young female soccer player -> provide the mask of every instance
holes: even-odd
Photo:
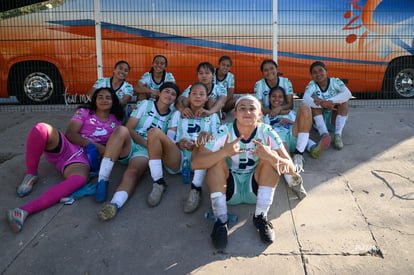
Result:
[[[234,75],[230,71],[232,64],[232,59],[228,56],[221,56],[219,60],[218,66],[215,70],[213,81],[214,84],[220,84],[227,89],[227,99],[224,107],[223,108],[223,112],[228,112],[232,110],[237,99],[234,96],[234,92],[235,82]]]
[[[250,96],[242,96],[236,101],[234,115],[236,121],[221,126],[217,134],[193,156],[192,169],[207,169],[206,182],[210,192],[211,202],[214,214],[217,219],[211,234],[213,245],[218,249],[224,249],[227,244],[227,204],[233,204],[248,203],[256,205],[253,223],[259,232],[261,239],[264,243],[270,243],[274,241],[275,235],[272,224],[267,220],[267,215],[272,203],[275,190],[278,183],[280,174],[294,174],[293,178],[301,183],[301,177],[295,174],[295,169],[292,161],[276,132],[269,126],[260,122],[261,112],[261,105],[257,98]]]
[[[284,77],[279,76],[278,67],[274,60],[269,59],[263,61],[260,67],[262,73],[264,78],[256,82],[254,89],[256,97],[258,98],[262,105],[262,110],[263,114],[270,114],[271,116],[275,116],[283,113],[283,111],[289,110],[293,109],[293,92],[292,85],[289,79]],[[278,86],[282,87],[286,93],[286,100],[283,105],[273,109],[270,109],[269,97],[269,93],[270,89]]]
[[[172,73],[166,72],[166,68],[168,62],[166,57],[162,55],[157,55],[153,58],[151,70],[143,75],[134,88],[134,90],[138,95],[138,101],[142,100],[147,99],[155,100],[159,95],[159,89],[163,83],[168,82],[174,82],[175,84],[175,79]]]
[[[26,175],[22,182],[17,189],[18,196],[27,196],[32,190],[33,186],[38,179],[38,167],[42,153],[48,162],[54,164],[64,177],[64,181],[50,188],[38,198],[21,207],[8,211],[7,216],[8,221],[13,231],[20,232],[27,217],[32,214],[47,208],[55,204],[61,199],[71,194],[85,184],[89,175],[90,167],[87,156],[84,148],[91,143],[95,145],[100,153],[103,153],[107,140],[116,127],[120,125],[123,117],[123,111],[115,92],[109,88],[99,88],[95,92],[89,105],[76,111],[70,122],[65,135],[61,133],[55,128],[48,124],[44,123],[39,123],[31,129],[27,140],[26,161]]]
[[[153,206],[158,205],[167,186],[163,177],[163,170],[162,165],[163,163],[172,174],[180,173],[183,166],[183,160],[186,156],[190,161],[192,153],[198,146],[196,143],[200,133],[205,132],[214,135],[220,125],[220,120],[217,114],[213,113],[206,117],[202,117],[184,118],[180,112],[175,112],[170,121],[167,134],[156,128],[150,129],[148,135],[148,141],[149,166],[154,183],[152,191],[148,197],[148,205]],[[184,212],[190,213],[196,210],[200,206],[201,193],[201,189],[204,179],[206,170],[195,170],[190,192],[186,203],[184,207]],[[208,100],[208,89],[203,83],[196,83],[191,86],[189,94],[190,106],[191,111],[195,113],[204,107]]]
[[[198,65],[197,70],[198,80],[202,83],[207,86],[208,90],[208,95],[209,99],[206,105],[208,108],[203,108],[199,110],[195,113],[189,108],[190,102],[188,98],[191,87],[191,84],[178,99],[177,109],[179,110],[184,117],[190,118],[204,116],[208,116],[214,113],[220,114],[222,109],[226,103],[227,97],[227,90],[222,85],[213,83],[214,71],[214,67],[211,63],[207,62],[203,62]]]
[[[342,133],[348,117],[348,102],[352,95],[350,91],[340,79],[327,76],[327,67],[322,61],[316,61],[310,65],[310,70],[313,80],[308,84],[303,97],[303,103],[308,105],[312,108],[312,113],[315,126],[322,138],[323,138],[329,135],[328,131],[335,132],[334,139],[334,148],[340,150],[343,148]]]
[[[121,126],[116,129],[109,139],[104,153],[99,172],[97,191],[94,198],[99,202],[106,201],[108,180],[115,162],[117,161],[128,166],[123,175],[122,181],[117,188],[109,204],[105,205],[98,214],[99,219],[103,221],[113,219],[124,204],[133,193],[138,182],[141,177],[148,169],[148,130],[152,128],[158,128],[165,132],[167,131],[168,122],[172,114],[170,107],[175,103],[177,97],[180,92],[178,87],[175,83],[169,82],[165,82],[160,88],[160,94],[156,101],[148,100],[144,100],[140,102],[131,114],[126,126]]]

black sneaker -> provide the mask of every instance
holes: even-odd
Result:
[[[215,223],[214,226],[211,236],[213,244],[216,249],[224,249],[227,245],[228,230],[227,226],[227,222],[223,223],[218,219]]]
[[[253,216],[253,223],[255,226],[259,231],[261,239],[265,244],[273,243],[275,238],[275,234],[272,223],[268,221],[267,220],[267,219],[263,217],[263,214],[262,214],[258,216]]]

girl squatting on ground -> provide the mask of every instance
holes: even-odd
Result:
[[[303,97],[303,104],[309,105],[312,110],[312,114],[315,126],[319,133],[322,139],[327,136],[329,136],[329,131],[335,133],[334,138],[334,148],[340,150],[343,148],[342,133],[348,117],[348,102],[352,95],[350,91],[340,79],[332,77],[327,77],[327,69],[325,64],[319,60],[310,65],[310,70],[313,80],[308,84]]]

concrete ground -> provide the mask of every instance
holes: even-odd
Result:
[[[299,202],[283,181],[279,182],[269,216],[276,230],[276,241],[270,246],[263,245],[252,223],[254,205],[229,206],[229,212],[238,215],[239,223],[230,230],[228,246],[224,252],[215,251],[209,238],[214,223],[204,218],[204,213],[211,211],[207,188],[203,188],[202,205],[194,214],[184,214],[182,209],[190,186],[182,184],[180,176],[166,175],[169,186],[159,207],[151,208],[145,202],[151,187],[150,175],[146,175],[139,183],[135,193],[115,219],[108,222],[100,222],[96,215],[103,205],[94,201],[93,197],[85,197],[70,205],[57,204],[28,218],[22,231],[17,234],[11,231],[5,219],[0,222],[0,274],[7,274],[377,274],[414,274],[414,112],[412,107],[365,108],[356,102],[350,109],[349,119],[344,132],[344,149],[338,152],[331,147],[317,160],[311,159],[307,153],[303,176],[309,196]],[[0,177],[2,187],[0,193],[0,210],[3,214],[9,209],[26,204],[63,179],[56,169],[42,158],[39,169],[40,179],[29,196],[20,199],[16,194],[16,187],[25,175],[25,142],[30,129],[36,122],[47,122],[64,131],[73,112],[69,107],[62,111],[7,111],[3,105],[0,109]],[[109,197],[113,194],[125,168],[117,164],[110,178]]]

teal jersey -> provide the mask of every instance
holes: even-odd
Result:
[[[256,82],[254,89],[255,95],[257,99],[262,100],[262,103],[263,107],[269,109],[270,107],[269,93],[272,87],[270,87],[265,79],[264,78]],[[278,76],[278,86],[283,88],[285,91],[287,96],[288,95],[293,95],[293,90],[291,82],[288,78]]]
[[[148,100],[144,100],[140,101],[133,111],[130,116],[139,119],[139,123],[135,129],[136,132],[144,138],[147,139],[147,134],[149,129],[157,127],[161,129],[165,133],[167,132],[168,122],[173,112],[169,109],[167,113],[161,115],[156,105],[156,101]]]
[[[328,100],[334,97],[343,92],[345,92],[350,93],[348,89],[343,82],[343,81],[337,78],[331,77],[332,78],[328,78],[328,85],[326,89],[322,90],[318,84],[314,81],[310,81],[305,91],[304,97],[309,95],[311,97],[316,95],[319,98],[324,100]]]
[[[227,90],[224,86],[217,84],[213,84],[212,90],[209,92],[208,96],[209,98],[213,98],[216,102],[218,100],[220,96],[224,95],[227,96]],[[188,98],[189,96],[190,90],[192,86],[191,84],[181,95]]]
[[[264,123],[259,123],[253,133],[248,139],[239,140],[240,150],[245,150],[245,152],[226,158],[227,165],[232,172],[240,174],[244,174],[253,173],[258,163],[259,159],[257,156],[250,151],[251,150],[255,151],[256,147],[252,140],[261,140],[262,143],[267,143],[268,136],[270,139],[270,145],[273,150],[281,148],[282,142],[280,138],[274,130],[268,125]],[[226,141],[227,135],[229,135],[229,142],[231,142],[239,137],[240,135],[235,122],[222,125],[215,136],[205,145],[205,148],[213,152],[220,150],[224,145]]]
[[[158,91],[161,85],[165,83],[163,82],[175,82],[175,78],[174,77],[171,73],[165,72],[164,73],[164,74],[161,81],[157,83],[154,79],[152,73],[148,72],[146,72],[141,78],[139,81],[145,85],[148,89]]]
[[[194,143],[197,139],[199,134],[203,131],[208,132],[213,135],[217,132],[220,125],[220,120],[217,114],[215,113],[207,117],[203,117],[185,118],[182,117],[180,112],[176,111],[170,119],[168,128],[177,128],[175,138],[175,142],[179,142],[182,138],[190,138]]]
[[[132,97],[134,94],[132,85],[125,81],[124,81],[120,87],[118,89],[114,90],[119,99],[122,99],[125,95],[129,95]],[[97,80],[93,86],[93,87],[97,89],[102,88],[111,88],[113,89],[111,81],[112,79],[112,77],[108,77],[106,78],[102,78]]]
[[[228,72],[222,80],[219,80],[217,76],[217,69],[215,69],[215,71],[213,81],[214,84],[219,84],[226,88],[227,89],[236,87],[234,85],[235,80],[234,79],[234,75],[230,72]]]
[[[271,126],[273,130],[275,130],[279,135],[285,133],[287,133],[292,130],[293,124],[289,123],[285,125],[281,125],[282,118],[286,118],[292,121],[295,121],[296,117],[296,112],[292,110],[287,114],[285,115],[279,115],[272,117],[268,115],[265,115],[262,117],[262,121],[267,124]]]

